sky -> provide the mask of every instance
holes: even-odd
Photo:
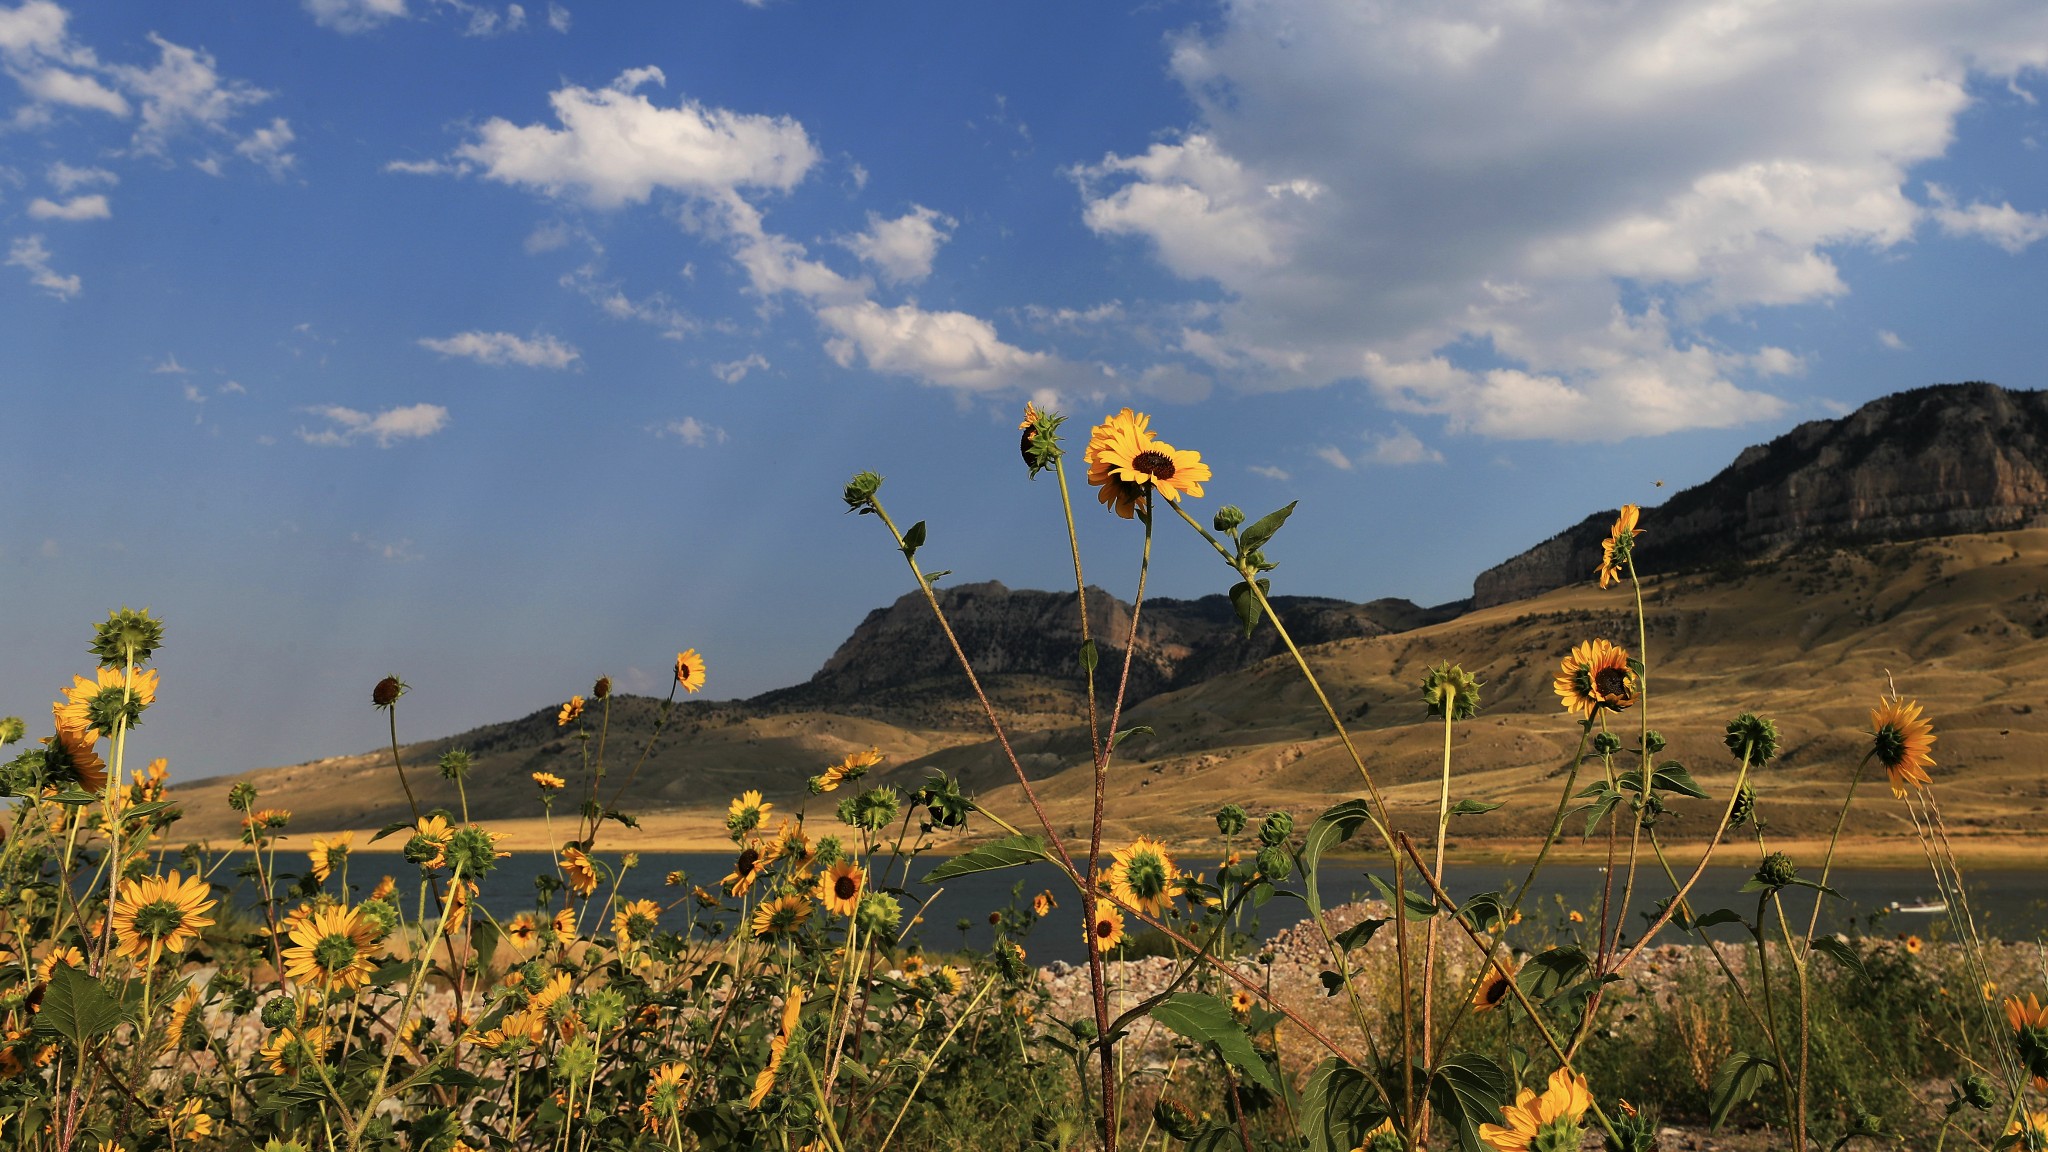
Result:
[[[717,698],[804,680],[867,613],[915,587],[880,526],[837,499],[852,472],[875,469],[893,516],[930,525],[921,560],[961,581],[1059,589],[1072,581],[1056,487],[1024,477],[1015,427],[1027,399],[1067,412],[1073,436],[1125,405],[1215,470],[1194,512],[1302,504],[1274,547],[1276,592],[1438,602],[1466,596],[1474,574],[1597,510],[1661,499],[1711,476],[1744,447],[1899,389],[1962,379],[2041,388],[2048,299],[2048,9],[2034,0],[1680,0],[914,3],[339,0],[0,3],[0,710],[47,734],[47,702],[89,663],[91,625],[113,607],[148,607],[167,622],[162,691],[137,740],[186,779],[375,748],[385,733],[368,691],[387,672],[409,681],[401,737],[435,737],[560,702],[603,672],[631,691],[663,692],[675,651],[702,652]],[[1166,596],[1218,593],[1233,579],[1183,524],[1160,518],[1150,590]],[[1079,491],[1088,579],[1129,597],[1142,536]]]

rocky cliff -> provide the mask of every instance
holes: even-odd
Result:
[[[1777,555],[1811,543],[1842,544],[2004,530],[2048,523],[2048,392],[2008,390],[1986,382],[1930,386],[1882,397],[1839,419],[1807,422],[1766,444],[1750,447],[1718,475],[1645,513],[1646,534],[1635,556],[1639,571],[1656,572],[1704,568],[1726,561]],[[1595,515],[1476,577],[1472,605],[1483,607],[1525,598],[1593,577],[1615,510]]]

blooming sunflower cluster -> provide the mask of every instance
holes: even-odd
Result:
[[[1150,429],[1150,416],[1124,408],[1093,428],[1085,457],[1089,483],[1096,487],[1098,501],[1124,519],[1132,519],[1141,509],[1149,515],[1149,497],[1155,492],[1169,501],[1179,502],[1182,496],[1203,497],[1202,484],[1211,479],[1211,470],[1194,451],[1177,449],[1155,436]]]

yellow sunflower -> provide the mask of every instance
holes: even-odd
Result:
[[[757,938],[790,934],[797,930],[811,914],[811,903],[803,897],[795,894],[785,894],[765,902],[756,911],[751,922],[753,933]]]
[[[574,942],[578,937],[577,919],[571,909],[565,907],[557,911],[552,920],[550,926],[551,933],[555,942],[566,945]]]
[[[538,934],[538,926],[533,913],[522,912],[512,917],[505,926],[504,935],[517,947],[524,948],[532,944]]]
[[[1540,1096],[1528,1087],[1520,1091],[1514,1104],[1501,1108],[1507,1125],[1481,1124],[1478,1136],[1497,1152],[1530,1152],[1534,1149],[1577,1147],[1583,1117],[1593,1103],[1585,1078],[1562,1067],[1549,1076],[1546,1089]]]
[[[1106,901],[1098,901],[1091,934],[1099,951],[1106,953],[1115,948],[1124,939],[1124,916],[1120,909]]]
[[[2030,993],[2024,1003],[2016,996],[2008,997],[2003,1004],[2010,1026],[2016,1033],[2030,1029],[2048,1029],[2048,1007],[2041,1004],[2035,994]]]
[[[551,773],[537,771],[530,774],[532,781],[544,791],[558,791],[565,787],[566,781],[561,777]]]
[[[101,734],[91,728],[73,728],[60,723],[56,727],[55,735],[46,742],[62,761],[61,767],[85,791],[97,794],[105,789],[108,778],[106,764],[96,752],[95,746]]]
[[[324,883],[338,867],[344,867],[353,842],[353,832],[344,832],[331,840],[318,836],[314,837],[308,855],[311,865],[311,872],[317,881]]]
[[[1905,798],[1909,787],[1923,788],[1931,784],[1931,778],[1924,769],[1936,763],[1929,753],[1937,738],[1933,733],[1931,721],[1923,716],[1918,702],[1884,697],[1871,714],[1874,737],[1874,756],[1887,770],[1892,793],[1897,798]]]
[[[736,841],[765,823],[773,809],[773,804],[763,800],[761,792],[757,790],[749,790],[730,802],[726,824],[729,832]]]
[[[645,899],[639,899],[627,903],[616,913],[613,922],[613,931],[621,950],[644,944],[651,936],[658,923],[660,908],[655,902]]]
[[[587,854],[581,849],[572,845],[564,847],[560,855],[559,862],[565,881],[572,892],[581,897],[590,897],[599,885],[599,877]]]
[[[1640,509],[1632,503],[1623,506],[1608,536],[1602,543],[1603,555],[1598,571],[1599,585],[1603,590],[1620,581],[1629,562],[1635,537],[1641,534],[1637,527]]]
[[[421,818],[417,821],[414,833],[405,846],[405,857],[427,870],[437,869],[446,865],[446,850],[454,834],[454,829],[444,816],[435,815]]]
[[[763,865],[761,852],[751,847],[742,850],[737,857],[732,871],[721,880],[728,895],[736,897],[744,896],[761,874]]]
[[[525,1010],[536,1017],[546,1017],[573,990],[574,978],[567,972],[557,972],[545,982],[540,990],[531,994]]]
[[[1918,955],[1924,948],[1922,939],[1916,935],[1909,934],[1904,938],[1903,943],[1904,950],[1911,955]]]
[[[557,719],[558,727],[564,727],[576,721],[582,716],[585,704],[584,697],[575,694],[570,700],[561,707]]]
[[[1113,853],[1113,862],[1108,871],[1108,879],[1112,890],[1118,899],[1155,917],[1161,915],[1176,891],[1177,870],[1163,843],[1141,836],[1126,847]]]
[[[262,1047],[259,1056],[277,1076],[295,1076],[322,1061],[331,1043],[331,1035],[326,1027],[317,1025],[301,1031],[293,1029],[281,1029],[274,1033]]]
[[[1033,897],[1032,907],[1034,916],[1041,919],[1048,915],[1050,911],[1057,907],[1057,903],[1049,889]]]
[[[1232,993],[1230,1000],[1230,1006],[1233,1013],[1240,1020],[1247,1018],[1255,1002],[1255,998],[1251,992],[1243,988],[1239,988]]]
[[[689,693],[694,694],[702,688],[706,681],[706,665],[702,657],[693,649],[687,649],[677,655],[674,667],[674,676],[676,683]]]
[[[688,1069],[681,1063],[663,1063],[649,1081],[645,1100],[640,1109],[644,1130],[657,1137],[662,1136],[677,1119],[683,1103],[682,1095]]]
[[[788,1043],[786,1037],[778,1036],[771,1040],[770,1060],[768,1065],[757,1075],[754,1086],[748,1097],[748,1108],[758,1108],[773,1088],[777,1073],[783,1061]]]
[[[376,926],[359,915],[358,909],[331,906],[318,909],[290,931],[291,946],[282,952],[287,977],[297,983],[313,984],[330,991],[360,987],[367,983],[375,964]]]
[[[1202,497],[1202,483],[1211,479],[1211,471],[1195,451],[1179,450],[1150,434],[1149,417],[1126,408],[1106,419],[1092,431],[1087,456],[1090,483],[1098,487],[1098,500],[1129,519],[1137,501],[1152,489],[1176,503],[1183,496]]]
[[[112,922],[118,953],[146,963],[157,956],[182,954],[198,936],[200,929],[216,923],[208,914],[215,906],[208,883],[198,875],[183,879],[176,870],[166,875],[129,880],[120,887],[113,909]]]
[[[877,748],[871,748],[864,752],[850,754],[837,764],[827,768],[814,782],[812,791],[820,794],[836,790],[841,784],[856,781],[863,777],[867,771],[880,763],[884,758]]]
[[[1508,999],[1513,983],[1512,966],[1496,960],[1490,967],[1486,978],[1479,983],[1472,996],[1472,1007],[1475,1012],[1490,1010]]]
[[[2019,1140],[2008,1143],[2001,1141],[2001,1146],[2028,1149],[2048,1147],[2048,1112],[2030,1111],[2012,1120],[2005,1131],[2007,1137],[2018,1136]]]
[[[110,733],[124,709],[124,673],[120,668],[97,668],[95,680],[76,675],[71,686],[62,690],[66,700],[53,704],[60,724],[71,727],[96,729],[103,733]],[[153,705],[160,680],[155,669],[137,671],[125,692],[125,708],[130,727],[135,726],[142,711]]]
[[[818,879],[818,893],[821,902],[828,912],[850,918],[854,913],[865,885],[864,871],[849,860],[842,859]]]
[[[1637,678],[1630,666],[1627,651],[1602,638],[1578,644],[1562,662],[1554,681],[1554,690],[1566,710],[1582,720],[1589,720],[1600,710],[1621,711],[1634,704],[1637,694]]]
[[[170,1123],[171,1131],[183,1138],[197,1140],[211,1135],[214,1130],[214,1119],[203,1111],[202,1101],[196,1097],[185,1100],[173,1117]]]

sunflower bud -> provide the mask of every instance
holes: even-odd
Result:
[[[380,939],[386,937],[400,926],[401,918],[397,908],[385,899],[379,898],[370,898],[359,904],[357,910],[360,917],[374,926]]]
[[[373,689],[372,696],[373,706],[379,709],[390,709],[409,688],[398,676],[392,675],[379,680]]]
[[[261,1011],[260,1018],[263,1025],[271,1029],[282,1028],[296,1019],[297,1007],[295,999],[288,995],[279,995],[265,1002]]]
[[[1247,817],[1243,808],[1238,804],[1230,803],[1218,810],[1215,815],[1215,821],[1221,835],[1228,837],[1233,837],[1241,833],[1246,826]]]
[[[1729,824],[1731,828],[1739,828],[1755,819],[1756,798],[1753,788],[1745,783],[1738,793],[1733,804]]]
[[[551,973],[547,965],[537,958],[526,962],[519,970],[520,988],[530,996],[539,993],[548,983]]]
[[[246,781],[239,781],[231,787],[228,797],[229,806],[235,811],[250,812],[258,793],[253,785]]]
[[[97,658],[101,667],[120,667],[129,662],[139,666],[149,661],[153,654],[163,643],[163,624],[152,617],[147,609],[138,612],[125,608],[109,613],[108,619],[97,626],[90,650]]]
[[[1443,662],[1430,669],[1420,687],[1429,716],[1443,719],[1447,713],[1451,720],[1470,719],[1479,708],[1479,691],[1483,684],[1459,666]]]
[[[592,698],[596,700],[604,700],[608,698],[612,689],[612,680],[607,676],[600,676],[594,683],[591,694]]]
[[[1750,713],[1743,713],[1727,725],[1725,741],[1731,753],[1739,758],[1746,755],[1751,766],[1757,768],[1765,766],[1775,755],[1779,746],[1779,735],[1774,723],[1769,719]]]
[[[1754,876],[1753,882],[1762,887],[1772,889],[1779,889],[1792,883],[1797,877],[1797,868],[1788,856],[1781,852],[1773,852],[1765,857]]]
[[[10,745],[23,739],[26,730],[24,721],[18,717],[10,716],[0,720],[0,746]]]
[[[1621,743],[1618,737],[1608,732],[1599,732],[1594,735],[1592,745],[1595,754],[1601,756],[1611,756],[1620,749]]]
[[[1224,533],[1233,531],[1243,524],[1246,518],[1245,513],[1239,508],[1233,505],[1225,505],[1215,513],[1212,522],[1215,532]]]
[[[562,1048],[556,1059],[556,1070],[564,1080],[572,1084],[579,1083],[589,1079],[596,1069],[598,1061],[595,1049],[588,1039],[581,1037]]]
[[[1004,979],[1013,983],[1027,979],[1033,971],[1027,961],[1022,948],[1012,940],[1004,940],[998,943],[994,951],[994,959],[999,973]]]
[[[465,779],[471,770],[471,758],[469,752],[462,750],[452,750],[443,754],[439,762],[440,773],[446,780],[457,781]]]
[[[1284,811],[1276,811],[1269,814],[1262,823],[1259,834],[1262,843],[1268,846],[1277,846],[1286,840],[1293,830],[1294,822],[1290,814]]]
[[[1655,755],[1662,752],[1667,746],[1667,741],[1658,730],[1649,730],[1645,735],[1645,744],[1648,754]]]
[[[1293,856],[1283,848],[1276,846],[1270,846],[1261,850],[1256,857],[1259,873],[1265,878],[1272,881],[1284,881],[1292,875],[1294,864]]]
[[[1988,1111],[1996,1102],[1996,1091],[1991,1081],[1982,1073],[1972,1071],[1962,1078],[1953,1091],[1957,1104]]]
[[[1034,404],[1027,404],[1024,418],[1020,425],[1020,454],[1032,477],[1047,468],[1052,467],[1062,455],[1056,431],[1065,418],[1057,414],[1038,410]]]
[[[862,896],[854,917],[857,928],[864,935],[870,936],[880,934],[893,937],[901,921],[902,909],[900,902],[889,894],[877,891],[868,891]]]
[[[883,482],[883,477],[871,471],[862,471],[854,476],[844,488],[843,499],[849,509],[865,514],[870,513],[873,509],[874,500]]]
[[[496,867],[497,854],[492,836],[477,825],[468,825],[452,834],[446,848],[447,859],[467,877],[479,880]]]

